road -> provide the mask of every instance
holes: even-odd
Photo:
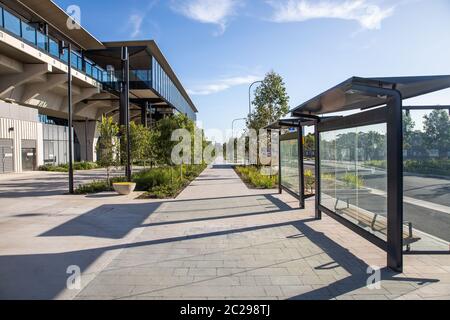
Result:
[[[440,205],[450,207],[450,179],[443,179],[419,176],[409,174],[404,176],[404,196],[415,199],[421,200],[426,202]],[[420,206],[409,203],[404,203],[404,220],[413,223],[414,228],[450,242],[450,214],[432,209],[425,204]],[[386,183],[385,172],[378,170],[374,171],[367,169],[366,174],[362,174],[364,178],[365,187],[383,191],[386,191]],[[362,208],[369,211],[377,213],[384,213],[380,210],[380,204],[387,201],[385,197],[376,195],[361,196],[358,205]],[[310,162],[305,162],[305,169],[314,171],[314,164]]]

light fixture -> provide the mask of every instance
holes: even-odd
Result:
[[[8,130],[9,133],[14,132],[14,127],[10,127]]]

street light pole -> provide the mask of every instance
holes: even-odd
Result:
[[[73,152],[74,154],[73,133],[73,117],[72,84],[72,74],[71,57],[72,47],[70,42],[66,46],[63,41],[60,45],[60,54],[64,54],[64,50],[67,50],[68,54],[67,64],[68,66],[68,92],[67,90],[68,98],[67,97],[68,105],[68,125],[69,131],[68,135],[69,153],[69,193],[74,195],[74,172],[73,163],[74,157]]]
[[[132,178],[131,148],[130,133],[130,126],[129,93],[129,86],[130,82],[129,75],[130,70],[129,53],[128,47],[122,47],[121,52],[122,68],[122,72],[123,80],[122,78],[121,105],[121,125],[125,127],[126,140],[127,142],[126,147],[126,151],[127,155],[125,172],[128,182],[131,182]]]
[[[242,120],[248,120],[245,118],[237,118],[239,119],[234,119],[232,122],[232,136],[234,139],[234,126],[235,122]]]

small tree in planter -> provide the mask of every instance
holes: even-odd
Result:
[[[113,117],[102,117],[102,121],[98,126],[100,137],[97,146],[98,161],[97,161],[99,165],[105,167],[107,172],[107,179],[108,185],[110,182],[110,171],[111,167],[116,166],[118,162],[118,145],[116,140],[119,132],[119,126],[113,122]]]
[[[138,161],[144,161],[145,159],[147,146],[150,144],[150,131],[142,125],[131,122],[130,125],[130,133],[131,159],[131,163]],[[126,159],[126,152],[123,153],[123,159]],[[125,144],[126,142],[126,136],[125,138]]]

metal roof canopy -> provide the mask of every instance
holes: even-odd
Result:
[[[272,123],[265,127],[265,129],[272,130],[277,130],[285,128],[296,128],[308,126],[312,126],[320,122],[326,121],[334,119],[341,118],[340,116],[333,116],[331,117],[298,117],[282,118]]]
[[[311,125],[315,123],[311,121],[311,119],[299,117],[292,117],[288,118],[282,118],[270,124],[263,129],[273,130],[277,130],[285,128],[298,128],[307,125]],[[310,124],[306,124],[307,121]]]
[[[326,91],[299,106],[292,111],[292,116],[311,115],[316,115],[360,109],[366,109],[383,105],[387,103],[388,96],[374,96],[364,92],[363,88],[369,87],[396,90],[400,93],[403,99],[407,99],[442,90],[450,87],[450,75],[443,75],[441,76],[429,76],[397,77],[369,78],[353,77]]]

